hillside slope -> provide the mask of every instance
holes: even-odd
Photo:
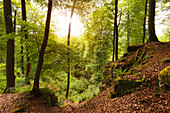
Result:
[[[101,113],[108,112],[112,113],[121,112],[125,113],[127,112],[131,113],[132,112],[145,112],[149,113],[154,112],[161,112],[166,113],[170,112],[170,96],[167,92],[158,90],[158,75],[165,67],[170,66],[170,62],[163,62],[163,59],[170,59],[170,43],[162,43],[158,42],[160,43],[152,43],[144,44],[150,47],[153,52],[147,60],[147,61],[140,69],[140,75],[141,77],[145,76],[147,80],[148,81],[144,84],[140,85],[140,87],[130,94],[125,95],[121,97],[112,98],[108,98],[108,97],[113,89],[113,87],[110,87],[100,93],[92,99],[84,103],[76,104],[70,102],[66,102],[71,105],[68,106],[62,107],[60,107],[56,106],[51,108],[47,107],[44,103],[44,102],[41,98],[33,99],[32,100],[28,99],[31,96],[27,93],[21,94],[20,95],[14,94],[8,94],[0,95],[0,112],[5,113],[11,112],[13,110],[19,107],[23,107],[24,105],[24,112],[37,112],[48,113],[53,112],[58,113],[56,112],[65,113],[71,112],[73,113],[77,112],[78,113]]]

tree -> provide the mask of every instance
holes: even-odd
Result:
[[[8,39],[7,44],[7,49],[6,64],[6,73],[7,83],[6,88],[4,92],[5,93],[7,89],[11,87],[15,87],[15,82],[14,67],[14,39]],[[12,15],[11,2],[11,0],[3,0],[4,10],[4,18],[5,22],[6,34],[12,33],[13,32],[12,17],[11,19]]]
[[[70,77],[71,72],[70,63],[70,55],[69,57],[70,51],[69,50],[70,40],[71,26],[71,21],[70,22],[69,25],[68,37],[68,41],[67,39],[68,42],[67,41],[68,50],[68,65],[67,69],[68,67],[67,74],[68,74],[67,77],[67,87],[66,94],[66,98],[68,98],[69,91]],[[76,0],[74,0],[73,6],[71,11],[70,20],[71,20],[73,20],[72,19],[74,11]]]
[[[148,24],[148,28],[149,38],[148,42],[159,42],[159,41],[155,33],[155,7],[156,3],[155,0],[149,0],[149,13]]]
[[[147,10],[147,4],[148,0],[146,0],[145,7],[144,22],[143,25],[143,43],[145,43],[145,33],[146,27],[145,29],[146,22]]]
[[[5,33],[5,27],[4,18],[3,11],[3,7],[0,7],[0,27],[1,25],[0,32],[0,37],[4,35]],[[0,63],[5,63],[5,58],[6,60],[5,55],[2,55],[5,53],[6,45],[2,39],[0,39],[0,46],[1,44],[0,49]],[[0,1],[0,6],[4,5],[3,4],[3,1]]]
[[[26,77],[26,83],[29,84],[30,84],[30,82],[28,78],[29,74],[31,70],[31,66],[29,54],[28,52],[26,56],[27,61],[26,70],[26,74],[25,79]],[[22,15],[22,21],[26,21],[25,22],[27,21],[26,13],[26,9],[25,0],[21,0]],[[27,30],[26,31],[25,26],[22,26],[22,32],[24,32],[25,39],[28,39]],[[24,73],[23,60],[23,55],[21,59],[21,66],[23,75],[24,74],[23,71]],[[23,46],[21,46],[21,55],[23,52]],[[28,51],[28,47],[26,45],[26,51]]]
[[[41,70],[43,65],[43,61],[45,50],[47,45],[49,32],[50,26],[51,13],[52,9],[52,0],[49,0],[48,3],[48,8],[46,21],[45,32],[43,41],[39,55],[39,57],[36,73],[35,75],[33,88],[31,92],[31,93],[35,95],[39,95],[41,93],[39,89],[39,81]]]
[[[115,0],[115,12],[114,25],[114,33],[113,46],[113,56],[112,61],[114,61],[114,55],[115,55],[115,58],[117,61],[118,57],[118,31],[117,20],[118,6],[118,0]],[[114,53],[115,53],[115,54],[114,54]]]

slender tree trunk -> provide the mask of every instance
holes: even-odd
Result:
[[[14,67],[14,39],[8,39],[7,44],[7,48],[6,63],[6,73],[7,83],[6,88],[4,92],[5,93],[7,89],[11,87],[15,87],[15,82]],[[12,17],[11,19],[12,14],[11,5],[11,0],[3,0],[4,12],[4,18],[5,22],[6,34],[12,33],[13,32]]]
[[[155,33],[155,7],[156,3],[155,0],[149,0],[149,13],[148,24],[148,28],[149,38],[148,42],[159,42],[159,41]]]
[[[115,13],[114,26],[114,30],[115,44],[115,57],[117,61],[118,58],[118,30],[117,21],[118,7],[118,0],[115,0]]]
[[[127,28],[127,46],[129,46],[129,42],[130,32],[130,28],[129,30],[130,26],[129,28],[130,25],[128,24]],[[129,23],[130,19],[129,12],[128,10],[128,15],[127,19],[128,23]]]
[[[70,51],[69,47],[70,43],[70,39],[71,27],[71,21],[70,22],[69,25],[68,38],[67,42],[68,50],[68,62],[67,75],[67,85],[66,96],[64,97],[68,98],[69,92],[70,78],[71,71],[70,66]],[[74,0],[74,1],[71,13],[70,20],[71,20],[72,20],[73,15],[74,11],[74,7],[75,7],[76,0]]]
[[[14,27],[13,32],[16,33],[16,17],[17,11],[14,11],[14,18],[15,16],[14,21]]]
[[[24,64],[23,66],[24,61],[23,50],[24,49],[23,46],[23,38],[21,38],[20,42],[21,40],[21,53],[20,51],[21,57],[21,69],[23,75],[24,73]]]
[[[36,72],[35,76],[34,81],[33,89],[32,89],[31,93],[37,96],[37,95],[41,94],[41,93],[39,89],[39,83],[40,75],[43,64],[43,60],[46,47],[48,40],[50,25],[51,14],[52,8],[52,0],[49,0],[48,7],[47,15],[46,24],[44,38],[41,48],[39,55],[39,59]]]
[[[112,45],[113,43],[113,48],[112,57],[112,61],[114,61],[115,51],[115,28],[114,30],[114,35]]]
[[[27,82],[25,83],[30,84],[29,78],[29,74],[31,70],[31,65],[30,60],[29,53],[27,53],[26,57],[27,59],[26,72],[26,77],[25,75],[26,81]],[[21,0],[22,14],[22,19],[23,21],[27,21],[26,14],[26,9],[25,0]],[[25,33],[24,37],[25,35],[25,39],[28,39],[27,31],[25,28],[24,30],[25,26],[22,26],[22,33],[23,31]],[[28,52],[28,45],[26,47],[26,52]],[[22,58],[22,60],[23,60],[23,59]],[[22,65],[23,65],[23,64],[22,63]]]
[[[144,17],[143,30],[143,43],[145,43],[145,35],[146,27],[145,29],[146,22],[147,10],[147,4],[148,0],[146,0],[145,7],[145,13]]]

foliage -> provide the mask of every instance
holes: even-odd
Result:
[[[122,77],[125,73],[127,70],[126,69],[122,70],[122,68],[118,69],[115,69],[117,77]]]
[[[99,86],[97,85],[89,85],[88,87],[83,93],[75,95],[76,96],[70,96],[72,97],[68,98],[74,102],[81,102],[85,100],[91,99],[96,95],[99,93]]]

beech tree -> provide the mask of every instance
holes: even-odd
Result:
[[[41,93],[39,89],[39,81],[41,70],[43,65],[43,61],[45,50],[47,45],[49,32],[50,26],[51,15],[52,9],[52,0],[48,0],[48,8],[46,20],[45,32],[43,41],[39,55],[39,57],[36,73],[35,75],[33,88],[31,92],[31,93],[35,95],[39,95]]]
[[[14,39],[8,39],[7,44],[7,48],[6,63],[6,75],[7,81],[6,88],[4,92],[5,93],[7,89],[11,87],[15,87],[15,82],[14,67]],[[4,12],[4,16],[5,24],[6,34],[12,33],[13,32],[12,17],[11,1],[12,0],[3,0]]]
[[[68,38],[67,42],[68,50],[68,65],[67,69],[68,67],[67,74],[68,74],[67,77],[67,87],[66,94],[66,98],[68,98],[69,91],[70,77],[71,73],[70,62],[70,57],[69,59],[70,55],[69,57],[70,52],[69,49],[70,41],[71,27],[71,21],[70,21],[69,25]],[[74,0],[74,1],[71,13],[70,18],[70,20],[72,20],[73,15],[75,6],[76,0]]]
[[[144,17],[143,30],[143,43],[145,43],[145,33],[146,27],[145,29],[146,22],[147,10],[147,8],[148,0],[146,0],[145,7],[145,13]]]
[[[30,82],[28,78],[29,74],[31,70],[31,66],[29,54],[28,52],[26,56],[27,61],[26,70],[26,74],[25,79],[26,77],[26,83],[29,84],[30,84]],[[25,0],[21,0],[22,15],[22,21],[27,21],[26,13],[26,9]],[[26,31],[25,26],[22,26],[22,32],[24,32],[25,39],[28,39],[27,30]],[[24,74],[23,71],[24,73],[23,60],[23,55],[21,59],[21,66],[23,75]],[[23,53],[23,46],[21,46],[21,53]],[[26,46],[26,51],[28,51],[28,46]]]
[[[155,0],[149,0],[149,13],[148,24],[148,28],[149,38],[148,42],[158,42],[159,41],[155,33],[155,6],[156,4]]]
[[[114,55],[116,60],[118,59],[118,31],[117,20],[118,6],[118,0],[115,0],[115,13],[114,17],[115,15],[114,22],[114,33],[113,46],[113,56],[112,61],[114,61]]]

